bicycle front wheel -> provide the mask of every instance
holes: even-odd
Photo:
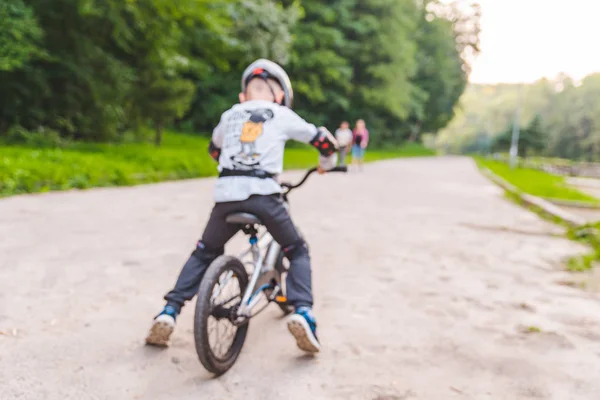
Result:
[[[194,328],[195,347],[200,361],[207,370],[218,375],[223,374],[232,367],[241,352],[248,330],[248,323],[238,326],[233,323],[248,283],[248,276],[243,265],[237,258],[229,256],[220,256],[211,264],[202,280],[198,293],[195,311]]]

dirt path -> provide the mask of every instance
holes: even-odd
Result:
[[[151,319],[162,305],[162,296],[170,287],[206,221],[211,201],[212,180],[199,180],[120,189],[107,189],[17,197],[0,200],[0,399],[62,400],[67,399],[229,400],[236,399],[428,399],[558,399],[600,399],[600,297],[557,283],[570,277],[560,270],[560,260],[583,250],[579,245],[556,236],[557,228],[505,200],[499,190],[478,174],[470,159],[440,158],[393,161],[369,165],[364,173],[315,177],[292,198],[292,209],[311,246],[320,334],[325,349],[316,359],[300,355],[274,307],[253,320],[244,350],[234,369],[219,379],[211,379],[196,359],[192,335],[192,307],[185,308],[172,347],[164,352],[141,345]]]

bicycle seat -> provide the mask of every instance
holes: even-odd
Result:
[[[248,213],[241,212],[237,213],[229,214],[226,218],[226,222],[231,224],[244,225],[256,225],[254,224],[262,225],[262,221],[256,216],[252,214]]]

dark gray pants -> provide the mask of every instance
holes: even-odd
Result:
[[[247,212],[258,216],[271,235],[283,247],[285,256],[290,260],[290,269],[288,273],[286,283],[288,302],[296,307],[306,306],[311,307],[313,303],[311,281],[311,270],[308,249],[295,227],[279,195],[273,195],[263,196],[255,195],[246,200],[238,202],[217,203],[213,209],[201,240],[184,266],[177,281],[174,289],[165,296],[167,303],[179,309],[196,295],[203,276],[208,267],[216,258],[224,253],[224,246],[238,231],[242,227],[226,223],[225,219],[227,215],[237,212]]]
[[[346,165],[347,151],[347,147],[345,146],[341,147],[340,147],[339,151],[338,164],[340,166],[344,166]]]

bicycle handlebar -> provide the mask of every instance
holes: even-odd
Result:
[[[296,184],[286,183],[281,183],[281,186],[287,189],[286,194],[290,192],[291,190],[299,187],[305,183],[309,176],[313,174],[315,172],[317,172],[318,168],[316,167],[312,167],[314,168],[309,169],[304,176],[301,181]],[[337,172],[347,172],[348,170],[347,166],[337,166],[330,170],[326,171],[326,173]]]

